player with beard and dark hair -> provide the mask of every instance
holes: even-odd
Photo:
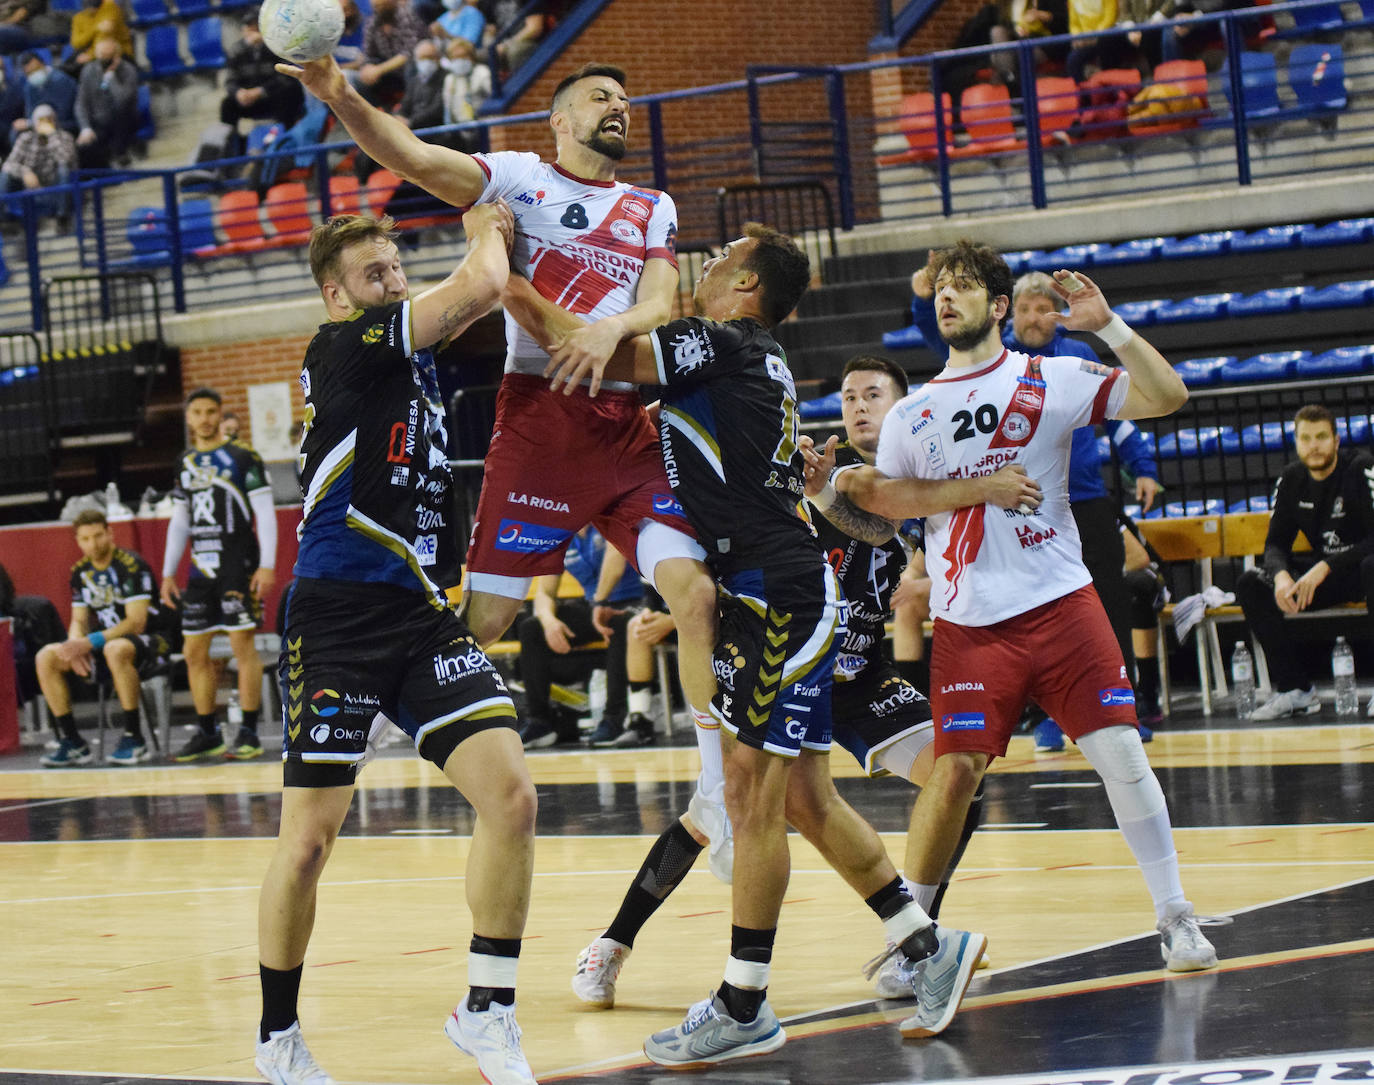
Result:
[[[1374,461],[1363,451],[1341,449],[1334,417],[1326,407],[1310,403],[1300,408],[1295,417],[1295,443],[1299,461],[1287,466],[1275,484],[1262,568],[1245,571],[1237,581],[1236,595],[1250,627],[1264,649],[1270,671],[1273,696],[1252,713],[1251,719],[1270,720],[1318,712],[1320,705],[1306,658],[1290,646],[1284,634],[1284,618],[1304,611],[1374,598]],[[1309,552],[1294,554],[1294,541],[1300,531],[1312,544]],[[1374,701],[1371,697],[1366,713],[1374,717]]]
[[[364,152],[399,175],[458,208],[505,198],[517,218],[512,264],[544,298],[578,317],[578,323],[546,350],[506,315],[507,357],[469,552],[464,614],[474,634],[483,645],[500,638],[518,613],[535,577],[562,573],[564,552],[575,534],[590,522],[661,593],[678,624],[680,678],[694,716],[704,766],[692,815],[711,838],[717,865],[729,869],[729,828],[723,806],[723,779],[709,706],[716,687],[710,664],[715,630],[715,590],[701,549],[670,490],[653,426],[632,383],[602,381],[602,372],[617,344],[668,322],[678,285],[675,204],[666,192],[618,182],[614,172],[627,147],[631,111],[622,70],[607,64],[587,64],[560,82],[553,96],[550,120],[557,152],[555,162],[542,162],[537,154],[510,151],[473,155],[423,142],[403,122],[366,104],[331,58],[300,66],[282,65],[334,111]],[[588,377],[571,395],[554,394],[543,373],[567,362]],[[592,620],[609,636],[610,610],[604,605],[615,581],[598,584]]]

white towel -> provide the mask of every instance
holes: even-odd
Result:
[[[1214,585],[1200,593],[1189,596],[1179,601],[1175,606],[1173,616],[1176,638],[1179,644],[1183,643],[1191,631],[1203,618],[1206,610],[1235,603],[1235,597],[1233,593],[1223,591]]]

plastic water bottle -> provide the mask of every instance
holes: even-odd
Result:
[[[1358,711],[1358,694],[1355,675],[1354,659],[1350,646],[1342,635],[1337,638],[1332,655],[1332,669],[1335,685],[1336,715],[1345,716],[1356,715]]]
[[[1239,717],[1246,718],[1251,716],[1255,707],[1254,665],[1251,655],[1245,643],[1242,641],[1237,643],[1231,661],[1231,672],[1236,712]]]
[[[237,689],[230,689],[227,706],[227,717],[229,725],[236,733],[243,723],[243,711]]]
[[[588,691],[589,711],[593,720],[599,721],[604,715],[607,693],[607,673],[603,668],[598,668],[593,671],[588,683]]]

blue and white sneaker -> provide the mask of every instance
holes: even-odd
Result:
[[[940,946],[936,953],[924,962],[918,994],[918,1008],[915,1014],[900,1023],[899,1028],[904,1038],[925,1038],[937,1035],[945,1029],[956,1014],[987,945],[985,935],[937,927]]]
[[[1053,719],[1047,718],[1034,728],[1035,752],[1059,752],[1064,750],[1065,746],[1064,734]]]
[[[40,764],[46,768],[63,768],[89,764],[93,759],[93,754],[89,746],[85,742],[74,743],[63,737],[55,749],[40,758]]]
[[[765,998],[753,1022],[742,1023],[730,1017],[723,1002],[713,992],[708,998],[693,1005],[680,1025],[651,1035],[644,1043],[644,1053],[655,1063],[677,1070],[704,1069],[726,1061],[769,1053],[781,1047],[786,1042],[786,1034]]]
[[[124,734],[115,749],[110,752],[106,758],[107,763],[119,766],[131,766],[151,760],[151,753],[141,736]]]

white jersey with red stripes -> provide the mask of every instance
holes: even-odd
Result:
[[[504,198],[514,213],[517,228],[511,262],[545,298],[590,322],[623,312],[635,304],[638,282],[648,259],[663,258],[676,265],[675,249],[677,222],[675,205],[668,193],[620,182],[580,179],[533,153],[507,151],[473,155],[488,179],[478,203]],[[506,313],[507,347],[506,372],[543,374],[548,354]],[[608,381],[604,387],[633,387]]]
[[[1042,488],[1044,502],[1032,515],[981,504],[926,518],[926,563],[932,582],[932,615],[966,626],[994,625],[1090,584],[1069,502],[1067,480],[1072,430],[1116,416],[1130,387],[1125,371],[1070,357],[1043,358],[1005,350],[991,363],[974,368],[948,368],[897,404],[883,422],[876,465],[886,476],[936,479],[980,477],[1011,463],[1020,464]]]

